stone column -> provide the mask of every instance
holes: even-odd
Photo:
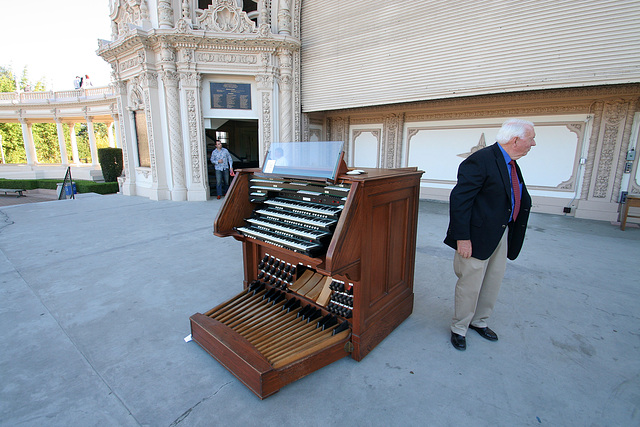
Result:
[[[69,124],[70,133],[70,137],[72,150],[72,158],[73,164],[79,164],[79,157],[76,136],[75,127],[75,123],[70,123],[72,124]]]
[[[187,198],[187,192],[185,182],[185,171],[184,148],[182,137],[182,133],[180,100],[178,88],[179,82],[179,77],[174,60],[175,56],[173,52],[168,46],[163,44],[161,53],[162,57],[162,66],[164,71],[161,75],[164,87],[168,120],[169,140],[171,171],[173,187],[171,193],[171,199],[175,201],[185,201]]]
[[[32,125],[24,119],[20,119],[22,130],[23,140],[27,162],[30,166],[38,163],[32,131]]]
[[[279,3],[277,20],[278,18],[278,34],[291,35],[292,18],[290,10],[290,0],[280,0]]]
[[[158,21],[160,29],[166,29],[173,28],[173,10],[172,5],[170,0],[159,0],[157,8],[158,8]]]
[[[60,152],[61,159],[61,163],[64,167],[68,165],[68,157],[66,147],[66,142],[64,136],[63,126],[60,119],[55,120],[56,124],[57,134]]]
[[[90,146],[90,150],[92,159],[92,165],[95,166],[99,164],[98,159],[97,148],[94,129],[93,126],[93,117],[88,116],[86,117],[87,123],[87,130],[89,138]]]
[[[292,59],[291,52],[280,48],[278,55],[280,67],[279,90],[279,103],[280,135],[279,141],[284,142],[288,142],[292,141],[293,132],[293,128],[292,91],[293,84],[292,71]]]

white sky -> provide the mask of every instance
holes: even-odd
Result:
[[[109,0],[0,0],[0,66],[11,69],[19,81],[22,75],[22,69],[27,65],[28,79],[33,83],[43,79],[48,90],[73,90],[73,81],[76,75],[89,75],[94,86],[107,86],[110,82],[111,68],[108,63],[94,53],[98,48],[98,39],[110,40],[111,34],[109,12]]]

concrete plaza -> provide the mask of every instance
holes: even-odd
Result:
[[[612,223],[533,213],[523,251],[515,262],[510,262],[490,326],[501,336],[499,342],[489,342],[469,330],[466,352],[455,351],[448,340],[455,282],[452,266],[453,251],[442,243],[448,220],[448,204],[420,201],[414,313],[361,362],[345,358],[289,385],[263,402],[194,342],[184,342],[189,330],[189,315],[209,309],[239,292],[242,285],[242,254],[240,241],[212,236],[212,222],[224,199],[201,202],[152,201],[147,198],[88,194],[76,199],[0,206],[0,426],[333,426],[628,426],[640,424],[640,228],[630,226],[624,232]]]

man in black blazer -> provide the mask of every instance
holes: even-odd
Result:
[[[451,344],[458,350],[466,350],[466,333],[469,327],[478,332],[482,337],[492,341],[498,341],[498,335],[487,326],[487,321],[493,310],[505,271],[507,258],[513,260],[518,256],[524,240],[531,204],[531,200],[516,160],[526,155],[535,143],[535,132],[533,122],[511,118],[503,124],[496,137],[497,142],[472,154],[459,165],[457,183],[450,195],[450,222],[444,242],[456,250],[454,257],[454,271],[458,278],[455,293],[455,311],[451,327]],[[517,183],[512,186],[512,180],[517,174]]]

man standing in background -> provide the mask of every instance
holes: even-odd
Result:
[[[463,161],[459,166],[457,183],[450,195],[450,222],[444,242],[456,250],[454,257],[454,270],[458,279],[455,291],[455,311],[451,327],[451,344],[458,350],[466,350],[466,332],[470,328],[476,331],[484,338],[491,341],[498,341],[498,335],[487,326],[487,320],[492,313],[505,271],[507,258],[513,260],[518,256],[524,240],[531,204],[531,200],[516,160],[526,155],[535,143],[535,132],[533,122],[510,118],[502,126],[496,136],[497,143],[476,152]]]
[[[215,141],[216,148],[212,151],[210,162],[214,164],[216,180],[217,199],[220,199],[226,192],[229,186],[230,175],[234,177],[233,166],[233,160],[228,150],[222,147],[222,144],[220,140]],[[224,182],[224,188],[222,187]]]

